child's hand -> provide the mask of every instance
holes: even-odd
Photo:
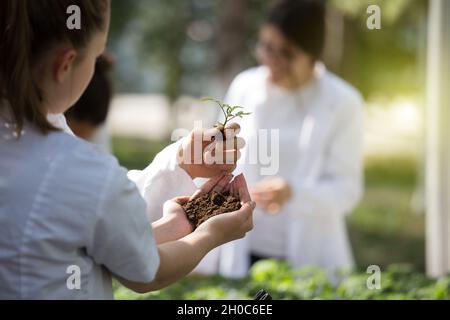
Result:
[[[206,254],[216,247],[227,242],[244,237],[246,233],[252,229],[253,225],[252,214],[256,204],[250,201],[250,197],[244,177],[240,175],[231,182],[232,175],[223,174],[205,183],[194,196],[198,196],[205,192],[217,191],[222,192],[228,191],[241,198],[242,202],[245,202],[240,210],[215,216],[203,223],[193,232],[180,239],[182,235],[191,232],[192,228],[186,218],[182,205],[190,199],[186,197],[181,197],[168,201],[164,207],[164,217],[160,220],[167,219],[173,220],[173,224],[165,223],[153,229],[155,238],[158,244],[158,253],[160,257],[160,266],[152,282],[148,283],[138,283],[119,278],[122,284],[136,292],[143,293],[161,289],[165,287],[191,272]],[[169,234],[173,239],[163,239]],[[168,226],[172,228],[164,230]]]
[[[155,238],[158,243],[162,243],[177,240],[182,238],[189,234],[193,231],[193,227],[187,218],[186,214],[182,206],[188,202],[191,199],[213,191],[222,192],[226,190],[238,190],[243,188],[236,185],[236,182],[230,183],[233,177],[231,174],[222,174],[211,179],[203,185],[191,196],[178,197],[167,201],[164,203],[163,212],[163,218],[157,221],[152,224]],[[237,179],[242,184],[241,177]]]
[[[230,183],[224,184],[228,178],[224,178],[216,185],[215,190],[221,192],[228,191],[241,199],[242,207],[240,210],[215,216],[206,221],[197,228],[195,232],[204,233],[209,237],[211,237],[211,241],[215,242],[217,246],[237,239],[243,238],[247,232],[253,228],[253,211],[257,205],[251,200],[245,179],[243,175],[239,175]]]
[[[178,159],[179,164],[193,179],[199,177],[208,178],[217,176],[223,173],[231,173],[236,167],[236,163],[239,159],[241,155],[239,150],[245,146],[245,140],[237,136],[240,130],[240,126],[234,122],[225,127],[226,141],[218,141],[212,138],[220,137],[221,133],[217,128],[211,129],[206,129],[194,130],[189,136],[185,138],[179,150]]]
[[[250,196],[244,176],[241,174],[233,179],[233,175],[229,174],[223,174],[211,179],[203,185],[190,197],[179,197],[165,202],[163,210],[163,218],[157,221],[152,224],[155,238],[158,244],[166,242],[180,239],[191,233],[193,228],[188,219],[182,206],[190,200],[212,191],[221,192],[229,192],[233,195],[240,198],[242,206],[240,210],[233,212],[220,215],[212,218],[205,222],[196,229],[200,232],[206,232],[210,238],[219,245],[242,237],[253,228],[253,223],[252,214],[256,204],[252,202]],[[222,218],[216,219],[221,216],[226,216]]]
[[[163,217],[171,224],[170,232],[172,235],[173,240],[179,239],[189,234],[193,231],[193,228],[186,216],[186,215],[182,206],[188,202],[190,198],[188,195],[183,197],[178,197],[171,200],[165,202],[163,208]]]
[[[248,202],[243,205],[241,209],[237,211],[218,215],[211,218],[200,225],[194,233],[205,233],[215,245],[213,246],[218,246],[231,241],[243,238],[246,234],[248,232],[253,229],[253,220],[252,215],[256,205],[254,202]]]
[[[166,201],[163,207],[163,217],[160,219],[152,223],[153,234],[157,244],[165,243],[170,241],[174,241],[184,237],[192,232],[193,228],[188,220],[184,211],[182,205],[188,201],[189,201],[189,197],[179,197],[174,199]]]

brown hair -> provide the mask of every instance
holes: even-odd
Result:
[[[57,43],[66,42],[78,49],[85,48],[95,31],[101,30],[106,27],[106,13],[110,4],[109,0],[0,0],[0,97],[8,102],[7,106],[10,110],[16,124],[17,132],[20,136],[24,123],[27,120],[44,134],[56,130],[47,120],[46,113],[42,110],[41,105],[45,98],[33,76],[33,68],[43,53]],[[70,30],[66,25],[69,15],[66,10],[72,5],[76,5],[80,8],[82,25],[80,30]]]

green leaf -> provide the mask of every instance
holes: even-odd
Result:
[[[238,117],[242,118],[243,116],[250,115],[250,113],[246,113],[242,111],[235,112],[240,109],[245,109],[241,106],[231,106],[228,104],[224,104],[218,100],[215,99],[211,97],[204,97],[200,99],[202,100],[200,101],[207,102],[215,102],[221,109],[225,117],[223,126],[224,125],[228,123],[228,122],[237,117]]]
[[[214,102],[220,105],[221,106],[222,106],[221,102],[211,97],[204,97],[200,99],[203,102]]]

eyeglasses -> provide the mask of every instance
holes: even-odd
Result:
[[[288,62],[292,61],[295,57],[296,56],[296,52],[292,49],[286,48],[277,49],[275,48],[271,45],[270,44],[259,41],[256,45],[256,46],[255,50],[256,56],[260,58],[269,57],[276,60]]]

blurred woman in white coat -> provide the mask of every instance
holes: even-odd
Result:
[[[207,273],[218,273],[231,277],[241,277],[246,275],[250,265],[260,259],[273,258],[287,261],[294,267],[313,265],[332,270],[352,267],[354,262],[346,228],[345,216],[354,209],[363,194],[362,151],[363,124],[363,101],[359,93],[350,85],[327,70],[319,60],[323,49],[325,36],[325,10],[322,2],[303,0],[284,0],[278,2],[270,11],[261,29],[256,52],[261,66],[242,72],[234,81],[229,90],[226,102],[232,105],[240,105],[253,114],[241,121],[242,135],[247,142],[238,167],[245,175],[250,186],[252,198],[258,205],[254,219],[254,229],[247,238],[220,247],[205,257],[196,271]],[[264,143],[263,136],[257,137],[260,129],[279,130],[279,156],[279,165],[279,172],[273,176],[264,176],[261,170],[264,166],[260,164],[249,164],[249,152],[252,146]]]

